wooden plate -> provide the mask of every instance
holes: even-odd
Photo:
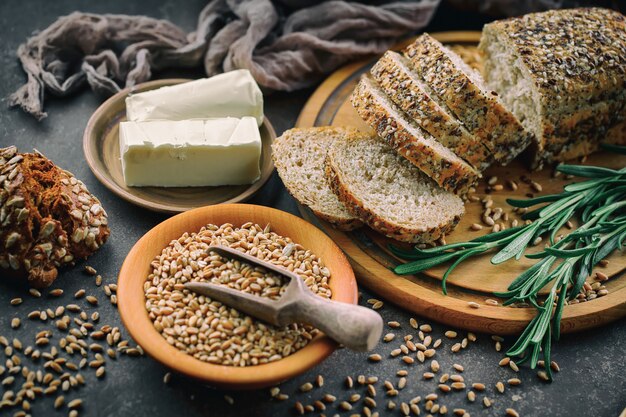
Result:
[[[235,389],[247,389],[271,386],[304,372],[328,357],[337,347],[336,343],[324,335],[319,335],[299,351],[278,361],[267,364],[245,367],[237,367],[209,364],[184,353],[169,344],[154,328],[145,308],[145,299],[143,285],[149,273],[151,262],[170,242],[186,232],[193,232],[210,223],[219,225],[227,223],[239,226],[249,221],[262,225],[271,224],[272,230],[281,235],[289,237],[322,258],[331,273],[330,285],[333,300],[355,304],[357,300],[357,287],[354,274],[347,259],[335,243],[320,230],[298,217],[272,208],[246,204],[223,204],[191,210],[173,217],[161,223],[144,235],[133,247],[123,263],[118,280],[118,304],[121,317],[131,336],[153,358],[176,371],[216,386]]]
[[[517,334],[535,314],[535,309],[492,306],[483,303],[488,298],[495,298],[491,292],[504,290],[515,277],[531,264],[530,260],[510,261],[495,267],[489,263],[490,255],[474,258],[458,267],[448,279],[448,297],[441,293],[440,281],[446,267],[434,268],[418,276],[397,276],[389,269],[399,264],[399,260],[388,252],[387,245],[391,240],[366,228],[347,233],[335,230],[328,223],[318,220],[308,208],[299,206],[303,217],[322,228],[348,255],[360,282],[386,299],[421,315],[452,325],[472,330],[504,334]],[[303,109],[297,123],[298,127],[333,125],[338,126],[353,126],[369,131],[350,104],[349,97],[360,75],[367,71],[377,59],[348,65],[334,73],[316,90]],[[562,332],[577,331],[611,321],[626,315],[626,279],[611,279],[606,285],[610,291],[608,295],[592,301],[566,307],[563,315]],[[504,200],[511,197],[526,198],[526,193],[534,191],[519,179],[525,175],[543,186],[542,194],[560,192],[567,181],[552,177],[551,171],[529,172],[521,161],[515,161],[506,167],[492,167],[485,174],[485,179],[496,176],[501,184],[510,179],[520,184],[516,193],[505,187],[504,191],[490,193],[495,205],[509,212],[511,208]],[[466,213],[453,233],[446,237],[447,242],[465,241],[486,233],[471,231],[470,224],[480,222],[483,208],[481,202],[467,202]],[[444,43],[475,46],[480,37],[480,32],[447,32],[432,35]],[[615,167],[626,166],[626,157],[599,153],[589,157],[586,163]],[[610,258],[609,266],[601,270],[611,276],[619,275],[626,267],[626,257],[621,253],[614,253]],[[486,194],[486,185],[483,181],[477,188],[477,195],[482,199]],[[469,300],[482,304],[479,309],[468,308]],[[516,217],[511,212],[509,223]],[[399,49],[411,41],[406,41]]]
[[[128,89],[124,89],[107,100],[96,110],[89,120],[83,136],[83,147],[85,156],[92,172],[107,188],[122,198],[132,203],[151,210],[170,213],[182,212],[193,208],[216,204],[241,202],[253,196],[265,183],[270,177],[274,168],[271,153],[271,145],[276,136],[275,132],[267,117],[260,129],[262,143],[261,166],[261,178],[251,185],[208,187],[128,187],[125,183],[122,171],[118,138],[119,134],[119,123],[126,120],[125,99],[129,93],[141,92],[190,81],[186,79],[165,79],[147,82]]]

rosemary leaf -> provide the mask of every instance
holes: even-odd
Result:
[[[507,356],[515,357],[518,364],[529,360],[532,368],[536,367],[540,354],[549,365],[553,339],[558,340],[560,333],[560,325],[567,299],[572,300],[577,297],[596,264],[616,250],[621,250],[626,237],[626,167],[617,170],[601,167],[570,165],[561,165],[557,168],[560,172],[590,179],[565,186],[562,193],[543,196],[525,200],[512,199],[506,200],[511,206],[525,208],[538,207],[526,213],[522,218],[534,221],[529,224],[485,235],[466,242],[460,242],[430,249],[405,251],[390,245],[390,251],[398,257],[413,261],[394,268],[397,274],[414,274],[449,261],[453,261],[443,276],[442,288],[445,295],[447,279],[456,267],[469,258],[495,249],[499,249],[491,259],[491,264],[499,264],[525,254],[531,242],[538,236],[549,234],[551,244],[540,252],[526,255],[529,259],[539,260],[511,282],[506,292],[499,292],[494,294],[504,299],[503,306],[521,302],[530,304],[537,310],[537,314],[528,324],[513,346],[507,352]],[[565,224],[575,216],[579,219],[580,226],[556,241],[557,235]],[[614,152],[626,154],[626,146],[602,146]],[[547,297],[540,296],[540,291],[548,285],[550,289]],[[546,366],[547,376],[552,379],[550,368]]]
[[[592,166],[574,165],[560,165],[557,170],[565,174],[569,175],[573,175],[581,177],[594,178],[604,178],[614,176],[619,174],[619,171],[603,167]]]
[[[540,223],[533,223],[526,230],[522,230],[513,241],[512,241],[494,256],[491,258],[491,263],[495,265],[506,261],[514,257],[521,256],[531,240],[533,239]]]

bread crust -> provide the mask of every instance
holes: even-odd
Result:
[[[540,125],[533,165],[538,169],[545,163],[565,160],[584,155],[596,149],[610,128],[624,120],[619,117],[626,105],[626,18],[618,12],[601,8],[577,8],[534,13],[515,18],[496,21],[485,26],[480,47],[486,53],[487,43],[497,40],[515,56],[522,71],[536,90],[540,105]],[[488,52],[485,63],[487,78],[491,67],[497,67],[498,61],[491,62]]]
[[[404,53],[416,70],[447,105],[454,114],[463,122],[470,132],[479,137],[484,145],[488,147],[497,161],[505,165],[512,160],[531,144],[533,137],[532,133],[526,131],[517,118],[499,102],[495,93],[487,94],[445,54],[443,45],[425,33],[405,49]]]
[[[77,259],[84,259],[101,247],[106,241],[110,233],[107,216],[98,199],[89,192],[84,184],[67,171],[61,169],[39,153],[28,154],[19,154],[15,146],[0,149],[0,207],[0,245],[3,249],[0,253],[0,268],[10,275],[26,280],[32,287],[48,287],[57,277],[59,267],[73,264]]]
[[[616,125],[609,129],[606,136],[602,141],[602,143],[612,144],[619,145],[626,145],[626,113],[624,116],[624,121]]]
[[[318,211],[311,209],[316,216],[321,219],[329,223],[338,230],[343,231],[352,231],[359,228],[363,226],[363,222],[356,216],[352,219],[338,219],[337,217]]]
[[[432,144],[437,141],[426,132],[422,131],[423,137],[415,137],[405,126],[412,123],[408,119],[404,122],[398,120],[405,115],[400,109],[387,109],[377,98],[369,84],[375,82],[368,77],[363,77],[356,86],[351,97],[352,104],[361,118],[375,130],[380,138],[384,140],[401,155],[431,178],[444,189],[460,195],[466,194],[482,175],[459,157],[451,158],[440,153]],[[415,125],[416,130],[422,129]]]
[[[311,209],[316,216],[330,223],[339,230],[346,231],[353,230],[362,226],[362,222],[357,217],[344,216],[340,216],[320,210],[304,198],[302,194],[296,189],[296,185],[290,179],[289,167],[285,160],[286,156],[281,152],[282,146],[286,146],[286,142],[290,140],[291,136],[297,134],[306,134],[312,137],[323,135],[343,135],[352,129],[347,128],[326,126],[303,129],[296,128],[288,130],[275,140],[272,146],[274,164],[281,179],[290,195],[300,203]],[[332,192],[329,188],[328,192]]]
[[[392,51],[388,51],[379,59],[370,72],[374,78],[392,100],[423,129],[429,133],[440,142],[481,172],[490,166],[494,161],[493,156],[486,146],[482,144],[478,138],[470,134],[458,120],[436,102],[424,88],[419,76],[410,69],[402,56]]]
[[[366,207],[366,206],[360,197],[352,192],[346,185],[346,181],[342,178],[339,166],[340,162],[331,148],[326,156],[324,167],[326,176],[332,190],[353,214],[359,218],[372,229],[392,239],[404,242],[417,243],[429,243],[435,241],[444,235],[450,233],[456,226],[460,220],[461,215],[455,215],[449,222],[438,227],[409,227],[395,223],[382,217]],[[349,138],[349,140],[357,140],[354,138]]]

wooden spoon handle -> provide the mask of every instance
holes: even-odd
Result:
[[[292,322],[304,322],[310,324],[324,332],[327,336],[353,350],[362,351],[372,350],[377,344],[382,333],[383,323],[381,316],[373,310],[361,306],[327,300],[317,296],[311,295],[302,297],[289,312],[291,316]]]

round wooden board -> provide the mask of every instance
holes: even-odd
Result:
[[[83,136],[83,146],[85,157],[94,175],[110,190],[122,198],[132,203],[151,210],[169,213],[183,212],[194,208],[217,204],[242,202],[254,195],[270,177],[274,169],[271,153],[271,145],[276,136],[273,126],[266,117],[260,129],[262,143],[261,166],[261,177],[254,184],[235,186],[203,187],[127,187],[123,177],[119,145],[119,123],[126,120],[125,100],[128,94],[150,90],[190,81],[186,79],[165,79],[147,82],[119,92],[104,102],[94,113],[89,120]]]
[[[512,260],[497,266],[489,264],[490,255],[475,258],[459,266],[448,279],[448,295],[444,296],[441,291],[440,281],[446,267],[438,267],[418,276],[397,276],[389,269],[399,264],[399,260],[388,253],[387,244],[392,241],[366,227],[353,232],[341,232],[315,217],[305,206],[299,206],[303,217],[321,227],[348,255],[361,283],[386,299],[416,313],[457,327],[500,334],[515,334],[520,332],[535,313],[535,308],[515,308],[487,305],[485,299],[494,297],[492,292],[505,290],[511,281],[533,262],[526,259]],[[316,90],[302,110],[296,126],[303,127],[332,125],[337,126],[354,126],[364,130],[370,130],[355,112],[349,102],[349,96],[359,77],[370,68],[377,58],[370,60],[353,63],[335,72]],[[626,267],[626,257],[621,253],[614,253],[609,259],[609,266],[600,269],[612,278],[606,284],[609,294],[589,302],[566,306],[562,319],[561,332],[578,331],[612,321],[626,315],[626,279],[617,279]],[[504,200],[512,197],[527,198],[527,193],[534,193],[530,186],[519,179],[523,176],[541,184],[543,189],[541,194],[560,192],[567,181],[561,178],[554,178],[549,168],[539,172],[530,172],[522,162],[517,160],[505,167],[491,167],[485,174],[485,180],[478,186],[476,195],[482,199],[486,194],[486,179],[496,175],[499,183],[505,185],[504,191],[490,193],[495,207],[500,207],[510,215],[507,225],[517,217]],[[447,242],[466,241],[488,232],[487,228],[478,232],[470,230],[471,223],[481,223],[482,202],[466,202],[466,213],[453,233],[446,237]],[[431,35],[445,43],[469,46],[475,46],[480,37],[480,32],[445,32]],[[587,159],[586,164],[620,167],[626,166],[626,157],[597,153]],[[514,193],[506,184],[506,180],[514,180],[520,185]],[[482,304],[479,309],[469,308],[469,300]],[[398,50],[408,44],[410,40],[398,46]]]

